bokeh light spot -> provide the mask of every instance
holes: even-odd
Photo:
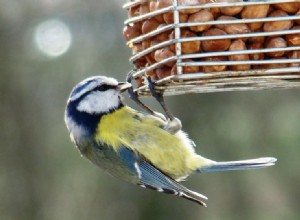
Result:
[[[48,20],[38,25],[35,31],[35,42],[39,50],[43,52],[45,54],[50,56],[55,57],[59,56],[67,52],[71,45],[72,41],[72,36],[68,26],[62,22],[58,20]]]

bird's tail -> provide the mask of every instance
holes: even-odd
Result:
[[[255,169],[267,167],[275,165],[275,163],[277,159],[273,157],[265,157],[261,158],[253,159],[237,161],[220,162],[210,161],[204,165],[203,165],[196,170],[199,172],[210,172],[221,171],[238,170],[242,170]]]

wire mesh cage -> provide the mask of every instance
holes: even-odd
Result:
[[[125,3],[124,8],[128,10],[129,18],[125,21],[124,36],[133,54],[130,60],[135,66],[133,77],[137,83],[136,92],[140,95],[149,95],[149,90],[144,79],[147,75],[156,81],[156,89],[160,90],[166,95],[173,95],[189,93],[199,93],[225,91],[258,90],[272,88],[285,88],[300,87],[300,0],[258,0],[254,1],[232,0],[136,0]]]

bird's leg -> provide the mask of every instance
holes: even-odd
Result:
[[[137,95],[134,91],[133,87],[129,87],[131,88],[128,88],[129,97],[138,105],[144,109],[151,114],[153,114],[154,111],[150,109],[150,108],[140,101],[140,100]],[[134,72],[134,70],[132,70],[127,74],[126,81],[131,84],[132,80],[132,76]]]
[[[168,120],[166,125],[165,128],[169,133],[174,134],[181,130],[182,126],[181,121],[177,118],[170,112],[166,106],[162,93],[157,93],[159,92],[155,91],[155,84],[151,79],[149,76],[147,78],[149,90],[151,94],[159,103],[165,112],[167,116],[167,120]]]
[[[156,112],[151,109],[146,105],[138,98],[137,93],[134,92],[133,87],[130,87],[128,90],[129,96],[135,103],[152,115],[163,120],[164,121],[166,120],[164,116],[160,113]],[[127,74],[126,81],[129,83],[131,83],[132,79],[132,76],[134,72],[134,70],[132,70]]]

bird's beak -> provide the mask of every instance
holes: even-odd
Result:
[[[125,91],[129,88],[132,87],[132,84],[131,84],[127,82],[119,82],[117,86],[117,88],[120,92],[124,92]]]

